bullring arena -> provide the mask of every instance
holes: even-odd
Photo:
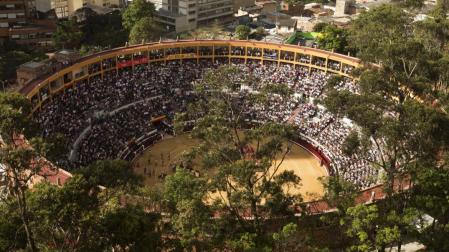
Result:
[[[328,79],[333,75],[345,77],[335,88],[358,92],[357,82],[350,76],[353,69],[361,66],[358,59],[312,48],[248,41],[195,40],[162,42],[119,48],[86,57],[60,71],[34,81],[21,90],[31,101],[33,108],[33,119],[41,125],[43,138],[57,133],[63,133],[71,144],[70,163],[74,165],[86,165],[96,160],[119,158],[133,162],[136,173],[144,175],[146,184],[150,186],[156,186],[173,171],[172,166],[184,150],[195,145],[194,141],[181,136],[174,136],[170,132],[175,114],[186,110],[186,105],[195,100],[193,86],[205,71],[230,64],[238,68],[243,75],[252,75],[255,80],[249,91],[255,91],[267,84],[287,84],[294,92],[294,99],[284,100],[273,97],[267,107],[248,106],[247,120],[259,123],[270,121],[294,124],[297,129],[297,136],[291,140],[294,147],[283,165],[283,169],[292,170],[300,177],[302,186],[299,191],[306,200],[316,200],[324,193],[318,177],[338,175],[355,184],[368,193],[378,190],[379,172],[365,160],[376,160],[380,154],[372,151],[369,157],[346,157],[342,151],[343,140],[356,126],[346,118],[340,118],[332,114],[315,101],[325,95],[324,89]]]
[[[162,180],[160,179],[162,174],[169,175],[173,174],[173,165],[177,164],[180,160],[182,153],[195,145],[196,141],[187,135],[182,135],[165,139],[155,144],[137,157],[134,163],[135,172],[145,178],[145,185],[154,187],[161,184]],[[297,144],[292,144],[292,149],[287,155],[278,172],[280,173],[285,170],[293,170],[301,179],[301,187],[297,188],[291,188],[289,192],[293,194],[301,194],[306,201],[319,199],[323,194],[323,187],[318,179],[327,175],[327,171],[325,167],[321,165],[319,159],[304,148]],[[213,176],[213,171],[207,171],[199,170],[198,172],[207,174],[207,178]]]

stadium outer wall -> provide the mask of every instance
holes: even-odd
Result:
[[[75,86],[81,82],[88,81],[92,78],[103,78],[105,74],[118,73],[121,69],[128,68],[132,69],[136,66],[145,64],[162,63],[173,61],[195,60],[199,62],[204,60],[214,62],[218,60],[229,63],[238,62],[245,63],[252,62],[282,64],[290,64],[308,67],[310,72],[314,69],[353,78],[346,70],[360,67],[361,63],[359,59],[352,57],[313,48],[253,41],[233,40],[182,40],[178,41],[171,41],[151,43],[117,48],[84,57],[80,59],[75,63],[57,72],[33,80],[19,91],[31,101],[34,112],[38,110],[46,103],[51,102],[53,95]],[[361,191],[356,200],[359,203],[370,203],[385,198],[381,184]],[[308,202],[309,211],[316,214],[335,210],[323,201]],[[51,182],[59,181],[53,184],[61,185],[59,172],[54,174],[45,172],[46,179]],[[249,53],[252,49],[261,52],[256,56]],[[65,176],[69,172],[64,171]]]
[[[253,41],[231,40],[185,40],[153,43],[117,48],[95,54],[82,58],[75,63],[57,72],[32,81],[19,91],[32,101],[33,112],[37,110],[46,102],[50,101],[53,95],[75,85],[80,82],[85,81],[98,76],[103,77],[105,73],[117,72],[124,68],[133,68],[138,65],[154,63],[158,62],[163,63],[170,61],[197,60],[197,62],[207,60],[214,62],[218,60],[227,61],[231,63],[238,61],[246,63],[250,61],[263,63],[268,62],[280,64],[291,64],[305,66],[310,70],[315,69],[353,78],[343,70],[350,68],[358,68],[361,64],[360,60],[356,58],[313,48]],[[260,56],[252,56],[247,53],[255,49],[261,50]],[[340,66],[338,70],[328,67],[332,63],[339,63]],[[243,54],[234,54],[235,49],[241,49]],[[266,52],[277,52],[277,56],[273,57]],[[218,51],[222,52],[227,49],[227,54],[217,54]],[[212,54],[203,54],[206,48]],[[153,53],[163,53],[156,57]],[[309,61],[301,60],[305,58],[309,58]],[[172,54],[173,50],[180,53]],[[317,64],[324,62],[324,66]]]

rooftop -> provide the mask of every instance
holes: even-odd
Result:
[[[37,62],[32,61],[28,62],[27,62],[21,65],[20,64],[20,68],[24,68],[33,69],[39,68],[45,66],[45,64],[41,62]]]

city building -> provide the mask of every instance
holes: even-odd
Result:
[[[51,0],[35,0],[35,2],[36,10],[40,12],[45,12],[43,13],[50,11],[52,9],[51,6]]]
[[[282,34],[286,34],[295,32],[296,30],[297,23],[295,19],[279,19],[279,20],[276,24],[277,33]]]
[[[234,4],[234,0],[149,0],[154,3],[157,11],[156,20],[160,23],[169,31],[181,32],[195,29],[199,26],[210,24],[216,21],[223,23],[227,23],[232,21],[234,12],[233,8]]]
[[[54,9],[58,18],[67,18],[71,16],[75,11],[81,8],[88,6],[95,6],[111,8],[120,8],[125,6],[127,0],[51,0],[51,8]]]
[[[36,62],[32,61],[23,64],[19,66],[16,72],[17,74],[17,81],[20,86],[22,86],[30,81],[48,73],[49,73],[49,69],[48,65],[42,62]]]
[[[350,14],[354,14],[352,8],[353,10],[353,2],[350,0],[336,0],[336,4],[335,9],[334,16],[340,17],[342,16],[346,16]]]
[[[67,66],[72,64],[81,58],[81,55],[76,51],[66,49],[53,53],[48,53],[49,58],[39,62],[30,61],[23,64],[18,67],[16,71],[17,77],[17,83],[20,88],[26,85],[31,81],[43,76],[56,72],[62,69]]]
[[[261,12],[264,13],[277,12],[278,10],[278,4],[276,1],[268,0],[259,0],[255,2],[257,6],[261,6],[262,8]]]
[[[286,14],[294,16],[301,15],[303,14],[304,10],[304,3],[292,4],[285,1],[282,1],[281,4],[281,11]]]
[[[19,44],[24,44],[36,47],[47,47],[52,45],[52,36],[56,28],[55,20],[51,12],[45,13],[41,13],[36,10],[36,2],[33,0],[0,0],[0,43],[6,40],[12,40]]]
[[[255,5],[255,0],[234,0],[233,3],[233,7],[234,13],[237,13],[239,9],[243,8],[247,8]]]

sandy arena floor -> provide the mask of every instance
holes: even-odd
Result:
[[[172,168],[175,163],[180,159],[182,152],[194,146],[197,142],[186,135],[183,135],[172,138],[166,138],[148,149],[148,150],[134,161],[134,169],[137,174],[144,175],[146,186],[160,186],[163,180],[157,177],[163,173],[169,175],[173,173]],[[301,179],[301,187],[288,189],[290,193],[300,192],[305,200],[308,201],[320,198],[323,194],[323,187],[318,178],[327,175],[325,167],[321,167],[318,159],[305,149],[298,145],[294,144],[291,151],[287,155],[278,172],[285,170],[293,170]]]

